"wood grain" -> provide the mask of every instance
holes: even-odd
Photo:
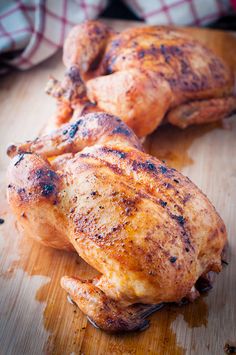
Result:
[[[228,120],[229,126],[226,130],[218,124],[189,128],[183,131],[169,126],[162,127],[147,139],[146,147],[151,153],[177,167],[188,176],[209,196],[226,223],[229,239],[229,248],[227,252],[228,265],[217,278],[212,291],[199,299],[193,304],[180,307],[172,305],[161,310],[151,317],[151,325],[145,332],[115,336],[109,335],[92,327],[78,308],[68,303],[64,292],[59,285],[60,277],[66,274],[88,278],[95,272],[76,255],[50,249],[19,235],[15,221],[7,206],[5,192],[5,173],[8,162],[5,152],[8,145],[14,141],[21,141],[35,137],[54,111],[54,102],[44,94],[44,86],[50,74],[60,78],[64,69],[61,62],[61,52],[57,55],[31,70],[22,73],[16,72],[9,74],[0,84],[0,100],[1,104],[0,119],[1,140],[0,145],[0,189],[1,193],[0,208],[0,217],[5,221],[0,227],[1,258],[0,263],[1,281],[0,296],[0,354],[7,354],[138,354],[200,354],[223,354],[225,342],[236,342],[236,225],[235,221],[236,199],[236,116]],[[188,29],[196,37],[208,45],[227,61],[232,67],[236,68],[235,54],[236,40],[233,35],[216,31]],[[122,21],[112,21],[112,26],[119,29],[136,24]]]

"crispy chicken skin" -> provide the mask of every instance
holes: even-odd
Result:
[[[67,124],[50,134],[22,144],[9,146],[8,155],[12,158],[8,171],[8,201],[22,228],[31,233],[32,237],[52,247],[76,251],[87,263],[100,272],[101,276],[87,281],[69,277],[62,278],[61,282],[62,286],[92,322],[104,330],[112,332],[136,330],[147,326],[146,316],[160,307],[163,302],[179,302],[185,297],[192,300],[198,296],[198,291],[195,286],[197,281],[211,271],[219,272],[221,268],[221,254],[226,241],[226,230],[223,222],[208,199],[189,179],[160,161],[143,152],[139,140],[124,122],[114,116],[103,113],[91,113],[79,118],[76,122]]]
[[[118,34],[102,23],[97,21],[89,21],[73,28],[65,42],[63,54],[63,60],[67,69],[63,83],[51,78],[47,88],[47,92],[58,99],[58,108],[56,126],[72,119],[75,111],[75,117],[82,113],[98,111],[104,111],[118,116],[141,137],[145,136],[155,130],[164,119],[182,128],[192,124],[200,124],[220,120],[230,115],[236,111],[236,99],[234,95],[234,77],[232,72],[214,53],[186,34],[173,28],[156,26],[151,27],[129,28]]]

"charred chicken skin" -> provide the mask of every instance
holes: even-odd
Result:
[[[221,268],[221,254],[226,241],[226,230],[223,222],[205,195],[186,177],[143,151],[138,139],[126,124],[114,116],[104,113],[91,113],[77,119],[75,123],[69,123],[49,134],[23,144],[9,146],[8,155],[12,158],[8,173],[8,199],[21,227],[39,241],[53,247],[68,250],[74,250],[101,275],[90,281],[66,276],[62,278],[61,285],[71,296],[74,301],[96,326],[110,332],[138,330],[147,326],[146,317],[164,302],[180,302],[184,297],[192,300],[199,295],[197,287],[200,278],[206,278],[210,271],[219,272]]]
[[[67,69],[63,83],[51,78],[47,88],[47,92],[58,99],[58,111],[56,117],[56,126],[76,118],[80,114],[88,112],[102,111],[119,116],[140,137],[146,136],[156,129],[164,120],[183,128],[193,124],[200,124],[220,120],[236,112],[236,99],[234,95],[234,76],[228,67],[211,51],[198,42],[182,32],[169,27],[152,27],[130,28],[120,33],[116,33],[104,24],[96,21],[89,21],[72,29],[65,42],[63,54],[63,60]]]

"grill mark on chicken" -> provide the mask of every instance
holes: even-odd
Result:
[[[138,210],[138,204],[142,199],[146,199],[151,201],[154,203],[160,203],[159,197],[153,197],[150,193],[142,191],[139,188],[135,193],[135,198],[131,199],[125,199],[122,195],[114,193],[113,195],[117,197],[115,200],[118,204],[123,210],[122,212],[125,216],[129,216],[135,214]],[[189,236],[189,234],[183,222],[183,216],[176,215],[177,211],[183,212],[182,206],[179,204],[177,204],[175,200],[169,196],[168,199],[169,203],[175,208],[175,211],[167,207],[166,212],[172,221],[176,221],[176,223],[180,226],[182,230],[180,233],[183,239],[184,243],[183,247],[183,251],[186,251],[186,248],[190,249],[189,248],[193,249]],[[81,213],[80,218],[76,218],[75,224],[81,225],[80,232],[85,231],[84,223],[87,223],[87,226],[94,225],[97,221],[94,219],[92,210],[89,210],[85,216],[85,217]],[[104,234],[103,233],[101,237],[101,232],[97,230],[93,232],[89,229],[90,233],[87,237],[94,239],[94,235],[99,236],[98,241],[99,245],[103,245],[104,243],[108,243],[110,233]],[[114,170],[114,165],[110,164],[103,160],[103,164],[104,164],[114,172],[117,172],[120,168],[115,167]],[[123,173],[118,172],[122,177]],[[123,228],[125,227],[125,224],[122,224]],[[165,195],[164,191],[163,193],[164,197]],[[173,205],[174,201],[176,203]],[[98,239],[95,237],[96,241]],[[131,188],[131,186],[128,187]],[[113,235],[114,238],[114,232]]]
[[[118,241],[120,232],[129,223],[124,217],[123,222],[112,227],[110,231],[103,232],[104,226],[99,226],[98,222],[96,218],[96,213],[97,207],[86,210],[85,212],[80,212],[73,208],[71,210],[70,215],[70,219],[72,219],[76,227],[75,229],[75,233],[87,233],[86,237],[91,239],[97,242],[100,246],[109,244],[110,245],[114,244],[114,243],[118,237]],[[140,196],[136,195],[133,197],[127,197],[123,194],[113,191],[110,197],[111,201],[121,208],[121,213],[125,216],[131,216],[138,210],[138,206],[141,201]],[[100,195],[98,191],[94,194],[94,190],[89,194],[98,196]],[[105,208],[100,204],[103,202],[98,202],[100,210]],[[81,238],[79,236],[76,240]]]
[[[189,252],[189,249],[194,250],[193,246],[190,239],[189,233],[185,225],[185,221],[183,216],[176,213],[183,213],[183,210],[181,202],[176,201],[175,196],[168,195],[168,200],[169,204],[172,208],[171,209],[167,206],[165,209],[169,217],[179,225],[182,230],[180,233],[184,243],[183,246],[183,251]],[[138,184],[136,187],[136,195],[139,200],[141,200],[144,198],[153,202],[154,203],[160,203],[159,196],[166,196],[166,191],[162,190],[155,196],[157,197],[152,196],[150,191],[144,192],[142,185]],[[104,164],[114,172],[120,174],[118,175],[123,176],[124,172],[121,168],[107,162],[95,156],[92,157],[93,158],[101,162],[103,166]],[[124,215],[129,215],[130,211],[130,207],[128,207],[123,211]],[[133,204],[133,208],[135,206],[136,209],[132,208],[132,213],[135,213],[137,210],[137,204]],[[107,236],[103,235],[102,242],[107,242]],[[90,166],[88,164],[87,168]],[[91,158],[91,154],[90,157]]]
[[[112,134],[121,134],[128,137],[128,136],[132,135],[131,134],[130,130],[126,128],[121,125],[117,127],[112,131]]]
[[[121,150],[112,148],[110,148],[103,146],[105,147],[101,147],[100,150],[101,151],[105,153],[111,153],[116,155],[120,158],[125,159],[127,155],[126,153]]]
[[[136,171],[140,170],[155,173],[159,173],[166,174],[166,177],[170,178],[172,177],[174,172],[176,170],[172,168],[168,168],[162,165],[156,167],[155,163],[149,160],[144,161],[146,162],[134,160],[129,159],[129,158],[129,154],[127,152],[123,152],[119,150],[113,148],[103,147],[99,149],[99,150],[104,153],[111,153],[116,155],[123,159],[126,158],[126,161],[128,158],[131,165],[132,163],[133,170]],[[91,155],[83,155],[83,157],[87,157],[90,156],[91,158]],[[95,155],[92,157],[96,159]]]
[[[128,58],[132,59],[135,55],[143,66],[145,66],[147,56],[153,56],[160,61],[162,55],[165,62],[173,71],[170,78],[169,73],[161,72],[160,73],[169,83],[173,89],[179,90],[179,88],[184,91],[191,92],[196,92],[202,90],[209,90],[211,84],[206,76],[202,74],[203,75],[198,76],[195,74],[196,70],[191,65],[186,54],[186,59],[182,59],[185,55],[185,53],[191,53],[196,45],[196,41],[192,40],[191,42],[184,41],[178,46],[166,43],[167,42],[161,43],[158,46],[153,43],[147,48],[141,48],[133,52],[129,53]],[[120,50],[120,46],[114,47],[111,45],[105,56],[105,62],[108,70],[107,75],[119,71],[119,64],[116,66],[120,59],[123,55]],[[209,67],[213,76],[220,85],[224,85],[225,81],[224,73],[225,68],[221,61],[217,58],[213,58],[209,64]],[[123,48],[132,48],[133,44],[131,35],[124,41],[122,43]],[[171,63],[173,57],[173,63],[179,60],[180,70],[179,75],[175,68]],[[136,34],[136,38],[142,40],[142,34]],[[211,55],[210,51],[205,47],[205,53]],[[147,34],[155,38],[156,34]]]
[[[140,171],[145,172],[149,174],[154,174],[155,177],[160,171],[167,182],[169,179],[174,177],[175,169],[171,168],[167,168],[164,166],[157,167],[149,161],[137,163],[134,159],[133,161],[128,152],[126,152],[126,158],[124,161],[127,166],[135,166],[134,171],[138,171],[140,167]],[[183,211],[182,204],[184,205],[191,199],[191,195],[187,193],[182,198],[179,194],[175,186],[169,183],[164,181],[163,185],[164,189],[161,189],[161,184],[159,187],[159,196],[168,196],[169,202],[173,204],[178,212],[181,214]],[[86,158],[89,153],[89,158],[93,159],[100,162],[102,166],[104,164],[108,167],[115,173],[119,175],[124,175],[125,173],[124,169],[116,164],[111,164],[105,159],[87,152],[86,156],[82,156]],[[149,194],[153,194],[153,190],[150,190],[149,186],[147,184],[145,187]],[[112,148],[109,152],[109,147],[108,150],[106,148],[105,150],[108,155],[113,153]],[[136,182],[138,189],[143,188],[137,180]],[[168,194],[167,190],[171,190],[172,192]],[[99,152],[104,149],[99,148]],[[90,166],[86,164],[86,169]],[[171,195],[173,192],[173,196]]]

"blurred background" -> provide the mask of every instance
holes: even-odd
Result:
[[[30,68],[46,59],[52,55],[62,46],[66,36],[71,27],[86,20],[101,18],[120,19],[142,21],[148,24],[157,25],[200,26],[205,26],[217,29],[234,31],[232,30],[236,30],[236,0],[57,0],[0,0],[0,74],[4,74],[14,67],[18,69],[25,70]]]

